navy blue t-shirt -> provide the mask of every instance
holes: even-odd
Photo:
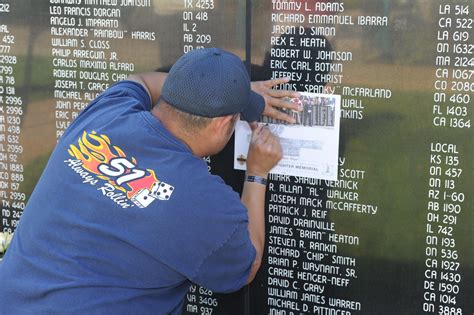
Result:
[[[255,250],[249,238],[247,210],[241,203],[238,195],[219,178],[208,173],[207,163],[192,154],[189,148],[167,131],[150,112],[151,102],[146,90],[139,84],[131,81],[123,81],[106,90],[84,110],[68,129],[58,143],[25,209],[11,245],[0,267],[0,314],[24,313],[41,314],[67,313],[132,314],[180,314],[183,301],[191,281],[217,292],[233,292],[244,286],[255,258]]]

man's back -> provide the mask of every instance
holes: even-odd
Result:
[[[13,302],[0,306],[0,313],[16,312],[49,313],[61,312],[116,313],[179,313],[182,302],[191,280],[214,290],[225,292],[237,290],[246,283],[255,252],[247,233],[247,214],[236,193],[232,192],[220,179],[207,173],[207,165],[200,159],[194,156],[184,144],[171,135],[149,111],[150,101],[144,89],[136,83],[124,82],[109,90],[84,111],[60,140],[28,204],[10,249],[0,267],[0,300]]]

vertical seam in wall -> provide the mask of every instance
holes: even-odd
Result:
[[[246,49],[245,56],[245,62],[250,78],[252,77],[251,68],[251,51],[252,21],[252,0],[246,0],[246,21],[245,26],[246,24],[245,37],[246,35],[245,42]],[[247,285],[244,290],[244,315],[250,315],[250,285]]]
[[[245,37],[246,35],[245,42],[246,49],[245,56],[245,62],[250,78],[252,77],[251,68],[251,51],[252,21],[252,0],[246,0],[246,17],[245,26],[246,24]],[[250,285],[245,287],[244,294],[244,315],[250,315]]]
[[[250,76],[251,76],[251,36],[252,34],[251,29],[252,15],[251,17],[252,9],[252,0],[246,0],[246,10],[245,23],[246,27],[245,32],[245,64],[247,68],[247,70]]]

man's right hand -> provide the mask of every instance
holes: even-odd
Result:
[[[252,135],[247,160],[247,175],[252,175],[266,178],[270,170],[279,162],[282,157],[282,148],[278,137],[273,134],[268,127],[262,124],[252,123],[250,125],[252,129]]]

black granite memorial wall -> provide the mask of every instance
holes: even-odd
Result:
[[[157,69],[167,70],[181,54],[204,47],[219,47],[232,51],[245,61],[253,81],[288,76],[292,81],[277,88],[342,95],[338,181],[329,181],[290,176],[271,175],[266,200],[266,242],[264,263],[253,284],[231,295],[218,294],[194,285],[186,296],[183,314],[310,314],[333,315],[362,314],[431,314],[450,315],[473,314],[474,260],[473,243],[473,166],[472,99],[474,95],[474,2],[469,0],[359,0],[355,1],[265,0],[46,0],[0,0],[0,231],[14,232],[26,203],[56,142],[73,119],[101,91],[132,73]],[[233,170],[233,145],[232,140],[221,154],[206,158],[211,172],[219,175],[237,191],[241,190],[244,172]]]

